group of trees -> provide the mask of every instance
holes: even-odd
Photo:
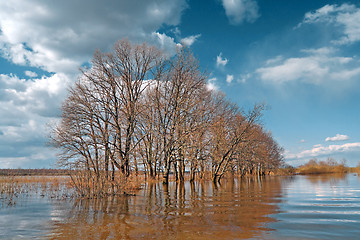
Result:
[[[179,49],[175,56],[168,57],[156,48],[145,44],[135,46],[125,39],[116,43],[112,53],[95,52],[91,68],[82,70],[82,76],[69,90],[69,94],[63,104],[61,122],[54,128],[51,139],[52,144],[61,150],[59,164],[80,171],[95,182],[112,182],[119,174],[125,179],[131,175],[143,172],[151,178],[162,176],[164,184],[169,181],[169,175],[173,173],[177,180],[184,181],[185,172],[190,172],[190,181],[208,176],[214,181],[218,181],[228,172],[240,174],[263,174],[277,167],[282,163],[281,148],[274,140],[269,132],[265,131],[259,122],[264,108],[263,104],[255,105],[253,109],[245,113],[239,110],[238,106],[228,101],[222,93],[208,89],[206,85],[206,75],[200,71],[197,61],[185,46]]]

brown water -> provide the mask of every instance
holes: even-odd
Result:
[[[358,176],[350,174],[341,176],[304,176],[282,177],[250,178],[228,180],[219,185],[215,185],[210,182],[177,184],[171,182],[167,188],[160,183],[147,184],[134,196],[87,200],[56,200],[35,195],[21,200],[14,206],[0,208],[0,239],[167,239],[357,239],[360,233],[360,180]]]

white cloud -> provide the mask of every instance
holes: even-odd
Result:
[[[336,134],[336,136],[332,137],[328,137],[324,140],[327,142],[330,141],[344,141],[349,139],[349,136],[346,135]]]
[[[207,85],[206,85],[208,90],[211,91],[217,91],[219,88],[216,83],[217,79],[218,78],[213,77],[215,78],[211,78],[207,80]]]
[[[250,23],[254,22],[258,19],[260,15],[259,12],[259,8],[257,2],[254,0],[222,0],[222,3],[225,10],[225,12],[231,24],[235,25],[240,24],[244,22],[250,22]]]
[[[294,57],[285,59],[282,57],[277,56],[276,58],[268,60],[265,66],[256,70],[262,80],[267,82],[278,83],[283,83],[293,81],[300,81],[315,84],[320,84],[350,80],[360,76],[360,67],[356,66],[359,60],[354,57],[346,57],[334,56],[335,50],[331,48],[320,48],[318,49],[307,49],[300,51],[307,56],[299,57]]]
[[[354,5],[345,3],[339,6],[337,5],[327,5],[313,12],[306,13],[303,21],[296,27],[300,27],[304,24],[331,24],[335,27],[339,28],[342,36],[338,39],[333,41],[333,43],[340,44],[347,44],[355,42],[360,40],[360,8],[358,8]]]
[[[337,19],[338,23],[343,24],[344,28],[344,35],[340,40],[334,42],[336,43],[343,44],[352,43],[360,40],[360,10],[358,7],[355,12],[351,13],[348,13],[340,14]]]
[[[0,47],[2,54],[16,64],[29,65],[42,68],[47,71],[54,72],[74,72],[84,62],[90,58],[95,49],[108,50],[116,40],[126,37],[133,41],[144,41],[151,38],[152,33],[164,24],[173,25],[179,24],[182,11],[187,7],[186,0],[165,1],[167,0],[153,1],[144,0],[136,1],[120,1],[110,0],[105,3],[97,1],[44,1],[35,0],[35,1],[19,0],[15,1],[0,1]]]
[[[57,73],[52,76],[39,78],[31,80],[25,80],[13,75],[0,75],[0,114],[2,117],[0,120],[0,127],[13,126],[20,126],[25,121],[30,122],[36,118],[53,118],[58,116],[60,105],[66,94],[66,90],[71,80],[65,74]]]
[[[5,106],[11,104],[14,106],[13,112],[20,108],[26,111],[46,116],[54,116],[54,114],[58,112],[62,99],[66,96],[66,90],[71,80],[67,75],[61,73],[57,73],[49,77],[45,77],[29,80],[21,79],[13,75],[0,75],[0,86],[3,86],[1,91],[5,95],[4,99],[0,99],[0,104]],[[3,115],[5,119],[7,115]]]
[[[301,79],[308,79],[314,81],[318,81],[316,80],[323,78],[327,74],[329,70],[326,66],[324,68],[320,65],[318,60],[311,57],[304,58],[291,58],[284,60],[281,64],[272,66],[259,68],[257,71],[260,75],[262,80],[267,81],[271,81],[281,83],[294,80]]]
[[[229,73],[226,77],[226,81],[229,85],[234,79],[234,76],[233,75],[229,75]]]
[[[216,61],[216,66],[219,67],[225,67],[227,65],[228,61],[228,60],[227,58],[223,58],[222,55],[222,53],[221,53],[217,56]]]
[[[307,12],[304,17],[303,22],[298,25],[300,26],[305,23],[327,22],[331,22],[335,20],[335,16],[337,12],[343,11],[347,11],[352,10],[353,7],[347,4],[345,4],[340,7],[336,5],[330,5],[328,4],[312,12]]]
[[[269,58],[266,62],[266,65],[272,65],[277,64],[283,61],[283,56],[279,55],[274,58],[270,59]]]
[[[30,71],[25,71],[25,75],[29,77],[33,78],[38,76],[37,73]]]
[[[320,56],[326,56],[334,53],[337,51],[334,48],[330,47],[321,47],[323,48],[313,49],[304,49],[300,50],[301,52],[306,53],[311,55]],[[278,57],[275,59],[277,59],[281,60],[282,59]]]
[[[321,156],[332,155],[338,153],[345,153],[355,151],[360,151],[360,142],[356,142],[352,143],[347,143],[340,145],[331,145],[327,146],[317,145],[313,146],[313,148],[309,150],[305,150],[299,153],[287,153],[285,157],[285,158],[290,159],[300,159],[317,157]]]
[[[60,105],[65,96],[68,84],[71,80],[65,74],[57,73],[52,76],[39,78],[28,80],[22,79],[14,75],[0,75],[0,117],[0,150],[1,154],[0,161],[0,167],[50,167],[54,162],[54,154],[46,154],[48,162],[33,158],[38,153],[50,152],[46,146],[47,138],[48,134],[46,125],[50,122],[55,121],[60,114]]]
[[[186,46],[190,47],[197,39],[201,37],[201,34],[197,34],[197,35],[188,36],[188,37],[181,39],[181,43]]]
[[[169,55],[174,55],[176,52],[177,47],[181,47],[181,44],[175,42],[174,38],[170,37],[163,33],[155,32],[153,32],[151,36],[153,38],[151,38],[153,43],[159,46],[159,48],[163,50]]]

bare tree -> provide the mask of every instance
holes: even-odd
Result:
[[[109,167],[112,171],[112,179],[114,179],[115,167],[120,170],[127,178],[130,174],[130,159],[134,154],[134,147],[137,143],[134,133],[138,120],[140,99],[143,92],[147,87],[149,79],[153,79],[161,75],[162,65],[166,58],[155,47],[150,47],[145,44],[139,45],[132,45],[126,39],[115,44],[113,53],[102,53],[98,50],[94,56],[91,68],[83,70],[81,78],[69,92],[69,97],[64,101],[62,119],[59,125],[55,128],[52,139],[53,144],[63,150],[61,156],[61,164],[68,166],[82,166],[91,173],[92,171],[99,176],[101,172],[105,172],[106,179],[109,178]]]
[[[155,78],[162,74],[158,71],[162,70],[161,66],[165,60],[165,58],[160,51],[145,44],[139,45],[133,45],[125,39],[115,44],[113,53],[109,53],[105,54],[98,51],[94,56],[92,70],[83,72],[84,77],[90,81],[98,89],[102,92],[102,96],[107,96],[109,100],[104,103],[111,118],[109,122],[113,131],[114,140],[113,144],[116,151],[116,157],[112,158],[112,163],[128,177],[130,174],[130,157],[136,144],[134,134],[139,114],[139,105],[142,94],[149,84],[147,80]],[[98,101],[103,104],[102,100]]]
[[[253,129],[261,116],[264,109],[264,105],[255,105],[253,110],[248,112],[246,115],[238,112],[236,108],[230,104],[225,102],[221,102],[223,107],[222,108],[212,127],[213,146],[212,155],[212,181],[219,181],[227,170],[228,165],[232,161],[240,146],[246,144],[250,143],[249,139],[253,132]]]
[[[183,157],[184,145],[185,139],[193,132],[199,128],[199,123],[191,120],[199,113],[195,111],[199,99],[203,98],[206,87],[206,75],[200,71],[197,62],[188,49],[180,48],[175,58],[170,62],[167,74],[160,78],[153,90],[155,91],[154,98],[157,117],[158,130],[161,137],[162,156],[163,170],[164,168],[163,179],[164,184],[168,182],[169,175],[172,164],[176,165],[178,161],[182,173],[184,173],[185,165]]]

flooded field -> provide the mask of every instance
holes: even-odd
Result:
[[[0,196],[0,239],[162,239],[340,239],[356,239],[360,233],[360,177],[352,174],[338,176],[304,176],[249,178],[228,180],[217,186],[210,182],[181,184],[173,182],[166,187],[160,183],[148,183],[134,196],[113,197],[89,200],[69,198],[64,190],[61,180],[55,186],[34,184],[24,188],[21,193],[11,199],[4,191]]]

